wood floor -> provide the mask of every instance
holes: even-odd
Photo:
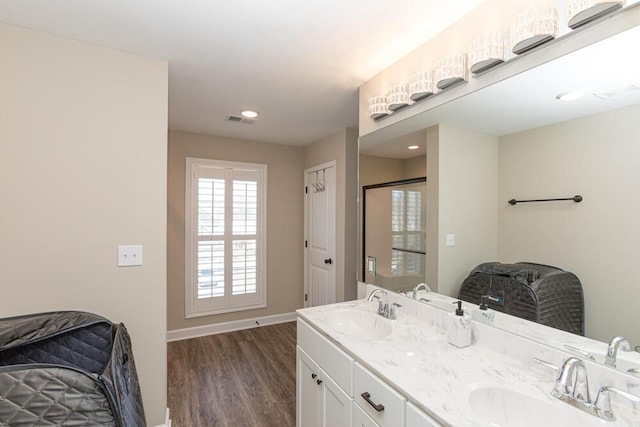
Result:
[[[296,327],[295,321],[281,324],[168,343],[168,401],[173,427],[224,426],[234,427],[275,426],[280,427],[295,426],[295,361]]]

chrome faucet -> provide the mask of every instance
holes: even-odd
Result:
[[[397,320],[397,308],[401,307],[401,304],[395,303],[389,304],[388,299],[388,293],[382,289],[379,288],[372,291],[367,298],[367,301],[372,301],[377,298],[378,304],[377,314],[382,316],[391,320]],[[384,296],[382,298],[376,294],[380,293]]]
[[[379,300],[378,301],[378,308],[377,313],[384,316],[384,312],[388,310],[388,306],[387,297],[388,296],[387,292],[379,288],[372,291],[367,298],[367,301],[371,302],[375,299]],[[383,295],[383,297],[378,296],[379,293]]]
[[[563,364],[559,370],[555,385],[551,393],[553,396],[569,403],[577,403],[585,405],[591,404],[586,367],[583,360],[576,357],[569,357]]]
[[[612,393],[616,394],[629,400],[636,403],[640,403],[640,398],[627,392],[608,386],[604,386],[600,388],[595,401],[590,400],[586,367],[583,361],[575,357],[567,358],[560,369],[545,361],[535,358],[533,360],[558,372],[558,375],[553,389],[551,395],[587,413],[608,421],[615,421],[616,419],[611,406],[610,397]]]
[[[631,351],[631,346],[628,341],[624,338],[620,336],[613,337],[608,345],[607,350],[605,361],[605,365],[613,367],[616,367],[617,357],[618,350]]]
[[[417,298],[417,294],[420,289],[423,289],[427,291],[427,292],[431,292],[431,290],[429,286],[425,283],[420,283],[413,288],[412,297],[415,301]]]

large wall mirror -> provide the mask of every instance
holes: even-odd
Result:
[[[421,162],[427,179],[424,209],[426,217],[424,235],[426,256],[424,281],[435,291],[456,298],[460,285],[475,266],[485,262],[512,263],[522,261],[555,266],[573,273],[580,279],[584,292],[585,337],[607,343],[613,336],[624,336],[634,347],[640,345],[640,281],[636,267],[640,259],[640,85],[640,56],[637,51],[640,40],[640,25],[447,103],[425,116],[422,128],[416,131],[416,122],[395,125],[393,137],[381,142],[377,136],[361,138],[360,186],[411,178],[407,161]],[[540,199],[570,197],[579,194],[584,198],[579,204],[572,201],[508,204],[509,199]],[[579,90],[584,96],[572,101],[558,100],[560,94]],[[422,152],[415,156],[406,153],[410,145],[418,145]],[[366,249],[359,261],[366,260]],[[637,7],[632,18],[637,20]]]

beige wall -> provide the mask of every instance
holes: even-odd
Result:
[[[367,231],[366,238],[366,251],[365,256],[369,257],[372,256],[376,258],[376,275],[386,277],[391,277],[392,231],[391,227],[392,221],[392,187],[387,187],[368,190],[366,200],[366,227]],[[383,278],[379,277],[377,278],[367,270],[365,276],[365,283],[381,285]]]
[[[427,172],[427,163],[426,156],[425,155],[407,159],[403,161],[404,174],[403,179],[409,179],[414,178],[425,177]]]
[[[405,160],[395,159],[366,155],[359,155],[359,187],[363,186],[414,178],[422,177],[426,176],[427,164],[426,156],[419,156]]]
[[[530,261],[557,266],[575,273],[584,286],[586,309],[586,332],[589,337],[608,342],[614,335],[622,335],[635,345],[640,345],[640,313],[637,308],[639,289],[637,269],[640,237],[640,200],[637,196],[640,179],[638,131],[639,105],[502,137],[500,143],[499,228],[499,259],[504,262]],[[513,198],[526,199],[569,197],[578,194],[585,198],[581,203],[566,202],[508,205],[506,201]]]
[[[0,212],[0,276],[2,291],[0,314],[7,316],[54,310],[82,310],[97,313],[117,322],[124,322],[130,331],[149,424],[163,421],[166,403],[166,190],[167,64],[161,61],[0,24],[0,136],[0,197],[3,206]],[[144,266],[117,268],[118,244],[144,244]]]
[[[168,264],[168,331],[217,323],[293,312],[303,304],[303,174],[304,152],[302,148],[238,140],[221,137],[169,131],[168,179],[168,219],[167,234]],[[185,157],[191,157],[268,164],[267,199],[267,308],[185,319],[184,281],[185,277],[184,217],[185,209]]]
[[[359,187],[393,181],[404,179],[404,164],[403,160],[386,158],[366,155],[359,155]]]
[[[315,142],[305,148],[305,169],[334,160],[336,161],[336,180],[337,184],[336,201],[336,302],[356,299],[357,290],[356,272],[357,262],[356,258],[357,226],[357,175],[358,171],[357,158],[358,147],[357,138],[357,129],[345,129],[344,130]]]
[[[498,138],[441,124],[428,130],[427,145],[428,172],[427,183],[427,282],[441,293],[456,297],[461,282],[476,265],[497,258],[497,228]],[[455,234],[455,247],[446,247],[446,234]],[[437,205],[437,221],[429,217]],[[437,227],[437,247],[435,242],[431,241],[436,235],[435,227]],[[437,272],[428,270],[435,268],[436,262],[433,257],[437,257]],[[437,137],[432,134],[435,127],[439,131]]]

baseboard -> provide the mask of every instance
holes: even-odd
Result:
[[[220,323],[195,327],[168,331],[167,334],[167,342],[176,341],[193,338],[240,330],[263,326],[288,322],[296,320],[296,312],[275,315],[259,317],[248,319]]]

